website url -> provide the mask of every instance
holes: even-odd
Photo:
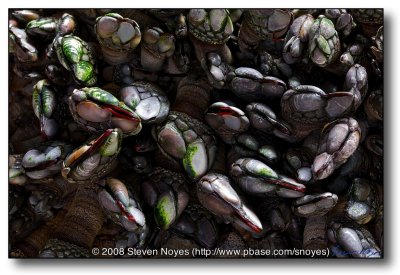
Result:
[[[318,249],[314,250],[306,249],[299,249],[295,248],[291,249],[275,249],[271,250],[267,249],[254,249],[250,248],[244,249],[220,249],[222,248],[208,249],[203,248],[201,249],[192,249],[192,256],[215,257],[251,257],[285,257],[289,256],[302,257],[308,257],[312,258],[317,257],[329,257],[329,249]]]

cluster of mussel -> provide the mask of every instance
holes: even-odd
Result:
[[[329,257],[382,258],[383,241],[383,9],[377,9],[124,9],[87,9],[65,10],[40,9],[36,10],[9,10],[9,257],[108,257],[112,255],[92,255],[92,249],[117,249],[113,256],[126,257],[126,248],[147,249],[248,249],[281,249],[330,250]]]

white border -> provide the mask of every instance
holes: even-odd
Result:
[[[399,85],[394,83],[399,81],[398,75],[400,63],[399,56],[400,19],[399,10],[394,1],[347,1],[339,0],[327,2],[315,1],[248,1],[223,1],[207,0],[190,2],[173,0],[165,1],[101,1],[90,0],[82,1],[74,0],[49,2],[44,0],[26,1],[21,0],[15,1],[2,0],[1,5],[1,36],[0,51],[2,63],[0,67],[1,71],[0,92],[3,98],[0,102],[0,112],[2,132],[0,136],[1,142],[0,166],[1,174],[1,232],[0,236],[3,244],[0,257],[1,261],[0,268],[3,274],[16,274],[13,272],[28,272],[32,274],[73,274],[80,272],[87,274],[93,271],[97,274],[147,274],[154,271],[161,275],[170,274],[203,274],[207,272],[223,274],[296,274],[309,274],[316,271],[320,274],[365,274],[370,272],[375,274],[390,273],[400,269],[400,262],[397,258],[397,252],[400,248],[399,239],[399,199],[394,196],[399,196],[399,185],[398,168],[400,152],[399,147],[400,132],[396,121],[400,116]],[[390,170],[385,173],[385,184],[394,186],[386,189],[391,191],[386,193],[386,209],[385,224],[390,226],[385,235],[386,242],[385,261],[348,261],[268,260],[255,260],[196,261],[190,260],[172,261],[168,260],[158,261],[147,260],[143,261],[116,260],[112,261],[55,261],[41,260],[21,261],[8,259],[7,236],[8,232],[7,223],[7,149],[8,108],[7,95],[8,88],[7,69],[7,28],[8,8],[45,7],[51,8],[106,7],[148,8],[153,7],[221,7],[225,8],[232,7],[256,8],[261,7],[300,7],[321,7],[325,8],[334,7],[381,7],[385,8],[385,25],[390,24],[389,28],[385,28],[385,42],[389,40],[391,45],[390,57],[385,50],[387,64],[385,68],[386,87],[385,93],[389,100],[385,100],[385,169]]]

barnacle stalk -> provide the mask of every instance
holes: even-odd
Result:
[[[209,10],[201,9],[191,9],[187,15],[190,37],[193,43],[195,49],[195,53],[198,60],[201,61],[206,57],[207,53],[211,52],[215,52],[219,54],[226,63],[231,63],[232,59],[231,52],[225,43],[230,37],[233,31],[233,25],[228,10],[222,9],[213,9]]]
[[[39,252],[43,249],[51,235],[62,221],[64,219],[67,212],[66,210],[61,210],[55,217],[34,231],[28,236],[16,244],[12,249],[10,253],[10,257],[34,258],[39,256]]]
[[[59,223],[45,246],[40,253],[40,257],[89,257],[91,248],[95,237],[101,229],[104,219],[104,215],[96,194],[92,188],[81,186],[78,189],[65,217],[63,221]]]

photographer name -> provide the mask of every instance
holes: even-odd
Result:
[[[161,248],[160,250],[152,249],[144,249],[128,248],[126,253],[130,256],[155,256],[162,255],[160,256],[179,257],[186,256],[190,255],[190,251],[187,249],[177,249]]]

